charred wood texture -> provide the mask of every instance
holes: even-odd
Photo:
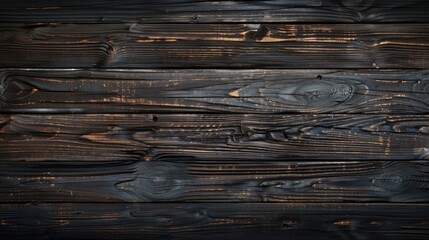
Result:
[[[271,162],[267,161],[213,161],[209,162],[181,159],[174,159],[161,161],[112,161],[90,162],[14,162],[0,163],[0,201],[17,203],[22,202],[165,202],[393,202],[425,202],[429,197],[429,185],[426,179],[429,169],[429,161],[396,162],[388,161],[350,161],[346,162],[330,161]]]
[[[29,161],[56,160],[100,160],[160,160],[170,157],[189,157],[204,160],[214,160],[218,159],[241,160],[257,159],[263,162],[269,160],[311,159],[342,160],[374,160],[378,159],[397,160],[429,159],[429,117],[425,115],[348,115],[340,114],[318,115],[304,114],[290,115],[214,114],[73,114],[56,115],[3,115],[0,120],[0,160]]]
[[[385,24],[381,26],[373,24],[261,24],[257,23],[237,24],[149,24],[125,23],[123,24],[47,24],[27,26],[0,25],[0,66],[5,67],[36,67],[47,68],[51,67],[96,68],[265,68],[385,68],[429,68],[429,46],[427,42],[429,35],[429,24]]]
[[[429,113],[429,72],[425,70],[418,71],[366,70],[355,71],[347,70],[174,70],[131,70],[117,69],[101,71],[97,70],[64,70],[47,69],[43,70],[0,70],[0,112],[39,113],[65,113],[142,112],[192,112],[269,113]]]
[[[426,0],[365,0],[361,1],[351,0],[285,0],[263,1],[245,1],[167,0],[148,0],[142,1],[132,0],[122,1],[106,0],[100,1],[42,0],[37,1],[25,0],[16,1],[4,0],[0,10],[0,22],[23,23],[48,23],[52,22],[69,23],[113,23],[130,22],[153,23],[217,23],[240,22],[301,22],[313,23],[318,22],[333,23],[337,22],[344,23],[361,23],[375,22],[379,23],[398,22],[429,22],[427,11],[429,5]]]
[[[316,238],[324,240],[339,239],[403,239],[426,240],[429,227],[427,217],[428,204],[415,204],[411,205],[395,204],[287,204],[251,204],[245,203],[237,204],[231,203],[199,204],[195,203],[189,204],[167,204],[163,203],[129,204],[114,203],[110,204],[40,204],[2,204],[0,215],[1,221],[0,232],[6,239],[28,239],[28,235],[35,239],[124,239],[232,239],[286,239],[290,238],[303,240]],[[22,221],[28,219],[26,223]]]
[[[275,240],[427,240],[429,235],[429,0],[271,0],[267,1],[147,0],[61,0],[0,0],[0,238],[5,240],[92,239]]]

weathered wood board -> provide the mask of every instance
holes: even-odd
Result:
[[[258,160],[262,163],[269,160],[315,159],[324,160],[375,160],[379,159],[398,160],[429,159],[429,115],[393,115],[317,114],[276,115],[258,114],[52,114],[36,115],[26,114],[24,115],[2,115],[0,119],[0,160],[29,161],[60,160],[99,161],[108,160],[139,160],[154,161],[172,157],[186,157],[207,160],[225,159],[230,160]]]
[[[316,238],[324,240],[341,239],[381,239],[426,240],[429,227],[427,214],[428,204],[331,204],[327,203],[321,204],[269,204],[226,203],[204,204],[200,203],[182,204],[178,203],[170,204],[157,203],[133,204],[123,204],[119,203],[105,204],[100,203],[90,204],[1,204],[0,220],[0,234],[7,239],[28,239],[28,235],[33,239],[175,239],[287,239],[291,238],[303,240]]]
[[[50,162],[0,162],[0,202],[18,203],[23,202],[180,202],[380,202],[404,203],[426,202],[429,197],[429,185],[427,179],[429,168],[429,161],[394,162],[390,161],[308,161],[290,162],[250,161],[212,161],[208,162],[173,158],[169,161],[129,161],[69,162],[60,161]]]
[[[139,1],[135,0],[119,1],[107,0],[91,2],[86,1],[66,0],[59,1],[53,0],[40,0],[36,1],[26,0],[15,1],[3,0],[0,10],[0,22],[21,23],[48,23],[52,22],[69,23],[108,23],[131,22],[154,23],[218,23],[241,22],[304,22],[311,23],[320,22],[331,23],[335,22],[348,23],[376,22],[380,23],[391,22],[429,22],[429,16],[427,12],[429,5],[426,0],[359,0],[285,0],[263,1],[211,1],[167,0]]]
[[[32,67],[51,68],[191,68],[346,68],[401,68],[424,69],[429,67],[429,24],[385,24],[381,26],[374,24],[261,24],[257,23],[237,24],[141,24],[135,23],[113,24],[53,24],[15,26],[0,25],[0,66],[23,68]]]
[[[134,70],[120,69],[98,70],[69,70],[65,69],[13,70],[0,70],[0,112],[31,113],[92,113],[169,112],[203,112],[256,113],[389,113],[403,114],[429,113],[429,71],[401,70],[307,70],[182,70]]]

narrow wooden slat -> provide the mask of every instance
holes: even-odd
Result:
[[[0,71],[0,112],[20,112],[29,113],[56,112],[74,113],[151,112],[155,111],[176,112],[192,111],[197,112],[266,113],[393,113],[404,114],[429,112],[429,70],[418,71],[364,70],[359,71],[329,70],[128,70],[121,69],[101,71],[97,70],[8,70]]]
[[[0,160],[24,160],[29,161],[52,160],[84,160],[88,161],[119,160],[160,160],[167,157],[186,157],[209,160],[227,159],[232,160],[243,160],[256,159],[260,161],[298,159],[333,159],[337,160],[366,159],[406,160],[413,159],[427,159],[429,155],[429,116],[425,115],[322,115],[300,114],[296,115],[208,114],[93,114],[62,115],[0,115]]]
[[[428,12],[429,6],[428,2],[424,0],[396,0],[392,1],[376,0],[353,1],[349,0],[296,0],[252,1],[197,1],[172,0],[144,1],[130,0],[118,1],[108,0],[91,2],[85,1],[59,1],[55,0],[23,1],[16,1],[4,0],[0,9],[0,22],[41,23],[61,22],[66,23],[107,23],[130,22],[159,23],[208,23],[231,22],[369,22],[429,22]]]
[[[23,163],[19,162],[0,163],[0,202],[16,203],[23,202],[180,202],[429,202],[429,182],[427,178],[429,171],[429,161],[403,162],[382,162],[378,161],[358,162],[341,162],[333,161],[313,162],[309,161],[297,162],[238,162],[228,161],[218,162],[184,161],[173,161],[155,162],[128,161],[90,162],[79,163],[57,161],[53,162]]]
[[[134,68],[300,68],[308,69],[313,68],[429,68],[429,45],[426,41],[429,37],[429,24],[386,24],[382,25],[366,24],[206,24],[133,24],[66,24],[40,25],[21,27],[2,25],[0,29],[0,67],[61,67],[88,68],[92,67],[109,68],[115,67]]]
[[[118,203],[110,204],[96,203],[92,204],[40,204],[36,205],[10,204],[0,204],[0,232],[4,238],[11,239],[164,239],[320,239],[324,240],[341,239],[394,239],[414,240],[427,239],[429,232],[429,224],[427,212],[429,204],[268,204],[236,204],[232,203],[216,204],[164,204],[160,203],[152,204],[122,204]]]

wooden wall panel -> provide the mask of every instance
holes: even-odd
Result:
[[[165,204],[159,203],[147,204],[122,204],[118,203],[108,204],[97,203],[90,204],[2,204],[0,215],[1,220],[0,233],[8,239],[28,239],[28,235],[35,239],[130,239],[256,239],[297,239],[301,240],[312,239],[330,240],[335,239],[384,239],[423,240],[427,239],[428,224],[427,217],[428,204],[331,204],[268,204],[225,203],[205,204]],[[27,222],[22,221],[27,218]]]
[[[429,161],[396,162],[388,161],[322,161],[279,162],[261,161],[214,161],[208,162],[173,158],[165,161],[113,161],[91,162],[0,162],[0,202],[18,203],[23,202],[393,202],[426,202],[429,198],[429,185],[425,179],[429,172]]]
[[[37,67],[110,68],[114,67],[125,68],[305,68],[429,68],[429,46],[427,42],[429,35],[429,24],[383,24],[383,28],[373,24],[260,24],[256,23],[246,24],[145,24],[127,23],[125,24],[53,24],[29,26],[0,26],[0,67]]]
[[[2,115],[0,122],[0,160],[29,161],[52,160],[158,160],[168,157],[190,157],[208,160],[214,160],[224,158],[231,160],[243,160],[256,159],[262,162],[269,160],[312,159],[343,160],[360,159],[377,160],[375,159],[398,160],[429,159],[429,116],[425,115],[324,115],[300,114],[296,115],[206,114],[94,114],[53,115]]]
[[[54,69],[36,70],[2,70],[0,74],[0,112],[39,113],[107,113],[154,112],[198,112],[261,113],[394,113],[398,114],[411,113],[429,113],[429,72],[425,70],[418,71],[366,70],[353,71],[349,70],[190,70],[127,70],[123,69],[109,70],[58,70]]]
[[[0,238],[9,240],[22,239],[236,239],[398,240],[429,239],[429,41],[429,0],[297,0],[244,1],[170,0],[100,0],[92,1],[72,0],[0,0]]]
[[[424,0],[394,0],[389,1],[381,0],[365,0],[361,1],[351,0],[285,0],[263,1],[200,1],[168,0],[146,1],[129,0],[119,1],[107,0],[91,2],[79,0],[72,1],[40,0],[36,1],[24,0],[16,1],[4,0],[0,10],[0,22],[25,23],[48,23],[52,22],[71,23],[108,23],[131,22],[154,23],[194,23],[249,22],[341,22],[347,23],[354,22],[429,22],[429,16],[427,12],[429,8],[428,2]]]

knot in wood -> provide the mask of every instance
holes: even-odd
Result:
[[[119,183],[115,185],[116,188],[127,192],[135,196],[139,200],[160,200],[173,198],[177,195],[180,194],[183,187],[183,182],[186,178],[184,170],[173,165],[167,165],[162,163],[146,162],[140,166],[139,173],[135,179],[130,181]]]
[[[19,102],[26,99],[38,91],[38,89],[34,86],[25,81],[18,78],[12,77],[11,77],[3,79],[0,83],[0,93],[2,98],[7,100],[11,102]]]
[[[326,106],[335,105],[347,101],[351,97],[353,93],[353,89],[351,85],[340,83],[330,83],[319,81],[312,84],[304,86],[299,87],[296,92],[298,94],[302,94],[306,100],[308,105]]]
[[[152,194],[160,196],[165,194],[171,191],[173,184],[174,180],[172,177],[173,173],[169,171],[168,167],[164,166],[155,166],[149,170],[146,174],[139,175],[138,180],[138,185],[143,188],[147,188]]]
[[[408,172],[406,170],[399,172],[391,172],[384,174],[378,178],[374,179],[373,179],[372,183],[381,188],[388,191],[399,192],[403,191],[409,187],[409,181],[410,177]]]
[[[259,41],[264,39],[270,32],[269,28],[266,26],[259,24],[248,24],[247,26],[248,30],[245,34],[245,38],[248,40]]]

